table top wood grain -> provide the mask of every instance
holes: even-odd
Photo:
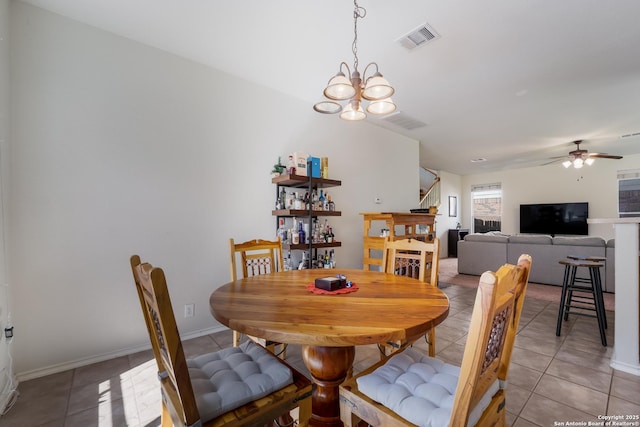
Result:
[[[410,278],[372,271],[335,269],[329,270],[314,269],[289,271],[240,279],[223,285],[213,292],[210,298],[210,305],[213,316],[223,324],[242,333],[280,342],[316,346],[347,346],[364,345],[397,340],[416,340],[433,326],[440,323],[448,316],[449,304],[447,296],[438,288]],[[333,276],[343,274],[349,280],[357,284],[358,290],[347,294],[331,295],[320,295],[309,292],[306,287],[317,278]]]

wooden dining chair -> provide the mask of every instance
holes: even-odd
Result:
[[[165,427],[174,426],[230,427],[251,426],[263,426],[280,417],[289,420],[288,412],[299,407],[299,423],[306,426],[311,415],[311,402],[312,384],[305,376],[265,349],[249,339],[238,347],[231,347],[190,359],[185,358],[171,303],[163,270],[141,261],[139,256],[133,255],[130,260],[133,275],[157,365],[162,395],[161,425]]]
[[[423,425],[460,427],[469,426],[505,426],[505,387],[514,342],[524,301],[531,263],[531,256],[521,254],[517,266],[505,264],[496,273],[485,272],[480,278],[461,367],[453,366],[438,359],[422,355],[415,347],[409,347],[378,363],[344,382],[339,388],[341,417],[345,426],[356,426],[362,421],[371,426],[386,426],[390,427]]]
[[[282,250],[282,243],[280,238],[274,241],[256,239],[241,243],[236,243],[231,237],[230,242],[230,257],[231,281],[237,280],[239,269],[245,278],[280,271],[284,268],[284,261]],[[269,350],[282,358],[286,358],[286,344],[251,336],[249,338],[259,343]],[[241,339],[241,334],[234,330],[233,333],[233,345],[236,346],[240,345]],[[238,258],[240,258],[240,270],[238,267]]]
[[[411,277],[432,285],[437,286],[438,282],[439,254],[439,238],[435,238],[431,241],[425,242],[410,238],[390,241],[386,239],[383,254],[382,263],[385,272],[400,275]],[[382,359],[412,343],[406,342],[387,342],[379,345]],[[432,327],[426,336],[430,357],[435,356],[435,327]]]

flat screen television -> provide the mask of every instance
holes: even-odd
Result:
[[[520,233],[534,234],[563,235],[588,235],[588,226],[587,222],[588,214],[588,202],[581,202],[579,203],[557,203],[535,204],[524,204],[520,205]]]

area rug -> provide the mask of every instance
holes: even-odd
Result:
[[[458,262],[457,258],[445,258],[439,260],[439,283],[456,285],[474,288],[478,287],[479,276],[462,274],[458,274]],[[561,291],[561,287],[557,286],[540,284],[529,282],[527,289],[527,297],[559,303]],[[615,294],[604,292],[605,309],[609,311],[613,311],[615,306]]]

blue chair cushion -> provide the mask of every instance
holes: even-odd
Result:
[[[293,377],[291,370],[280,362],[264,348],[258,345],[251,340],[247,340],[238,347],[227,348],[213,353],[206,354],[186,360],[198,409],[202,422],[208,421],[224,413],[276,391],[292,383]]]
[[[457,384],[460,373],[460,368],[446,363],[438,359],[423,355],[414,348],[409,348],[393,356],[383,365],[370,374],[357,378],[358,387],[361,392],[373,400],[380,403],[410,422],[422,427],[444,427],[449,426]],[[474,426],[490,403],[492,397],[500,388],[500,383],[496,380],[472,411],[469,417],[468,426]]]

